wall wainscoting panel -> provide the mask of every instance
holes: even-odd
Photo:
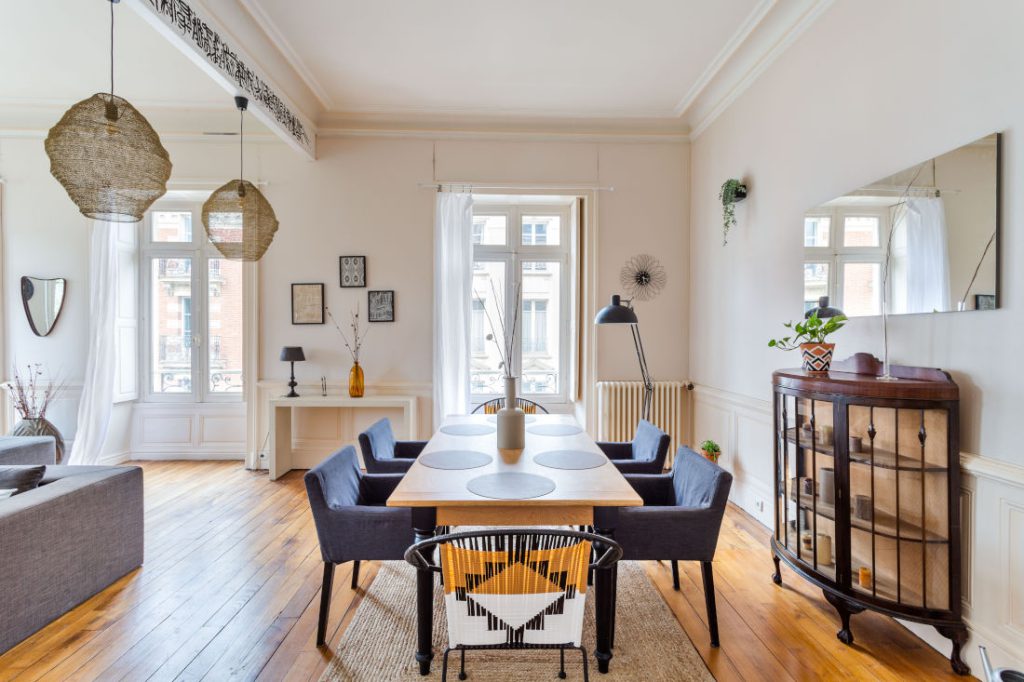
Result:
[[[130,450],[134,459],[193,459],[198,460],[221,459],[243,459],[246,449],[245,426],[245,405],[241,403],[136,403],[134,407],[132,421]]]
[[[994,458],[962,453],[962,586],[964,615],[972,634],[963,656],[977,676],[982,670],[977,652],[978,643],[988,647],[993,660],[1002,666],[1024,668],[1024,468]],[[693,440],[715,439],[722,447],[721,465],[735,475],[731,500],[768,527],[772,527],[773,497],[772,475],[773,439],[772,410],[770,402],[697,384],[693,393]],[[949,655],[949,640],[942,637],[931,627],[900,621],[910,630],[944,655]],[[765,552],[765,571],[771,572],[771,558]],[[856,633],[857,620],[854,616],[852,627]]]

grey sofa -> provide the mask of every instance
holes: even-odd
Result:
[[[0,501],[0,644],[0,654],[139,566],[143,560],[143,475],[139,467],[81,466],[48,466],[40,487]]]
[[[54,465],[56,461],[56,449],[55,440],[50,436],[0,436],[0,466],[15,465]]]

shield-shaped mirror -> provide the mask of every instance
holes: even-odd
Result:
[[[50,334],[60,315],[64,301],[68,281],[64,278],[47,279],[25,276],[21,279],[21,287],[22,299],[26,315],[32,331],[38,336],[44,337]]]

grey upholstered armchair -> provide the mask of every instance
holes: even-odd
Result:
[[[670,441],[669,436],[647,420],[640,420],[634,438],[631,442],[598,442],[597,444],[622,473],[645,474],[659,474],[663,472]]]
[[[357,588],[360,560],[401,560],[412,541],[411,509],[385,507],[386,501],[403,476],[399,474],[362,474],[354,446],[347,446],[304,474],[304,479],[324,563],[324,569],[317,639],[317,646],[324,645],[335,565],[352,560],[353,564],[351,588]]]
[[[615,538],[623,548],[625,560],[668,560],[672,562],[674,589],[679,590],[678,561],[701,561],[702,572],[711,642],[712,646],[719,646],[712,563],[732,481],[732,474],[688,448],[682,447],[677,451],[673,473],[658,475],[626,475],[627,479],[644,501],[644,507],[623,508],[619,510]],[[601,528],[601,515],[605,512],[599,508],[596,512],[596,526]]]
[[[396,441],[389,418],[382,418],[373,424],[362,433],[358,437],[365,467],[368,473],[405,473],[425,447],[427,442],[419,441]]]

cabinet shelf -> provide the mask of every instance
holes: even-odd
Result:
[[[876,447],[874,451],[874,467],[883,469],[916,472],[942,473],[948,471],[948,467],[927,462],[922,469],[920,460],[902,455],[898,456],[898,466],[896,453]],[[811,439],[801,434],[798,439],[797,435],[798,429],[793,427],[786,430],[786,440],[801,449],[810,451],[812,447]],[[870,452],[850,452],[849,457],[850,462],[868,466],[872,465],[872,457]],[[814,451],[818,454],[834,457],[834,449],[831,443],[816,440],[813,444]]]
[[[922,542],[922,527],[904,519],[899,523],[899,535],[897,539],[897,521],[895,516],[882,510],[874,509],[874,533],[879,536],[910,542]],[[816,513],[830,520],[835,520],[835,506],[824,502],[817,496],[817,505],[815,510],[811,494],[800,493],[799,498],[791,491],[789,495],[790,502],[797,502],[799,508]],[[871,521],[858,518],[851,514],[850,523],[853,528],[871,533],[872,529]],[[924,541],[928,543],[947,543],[949,539],[931,531],[927,531],[924,535]]]

